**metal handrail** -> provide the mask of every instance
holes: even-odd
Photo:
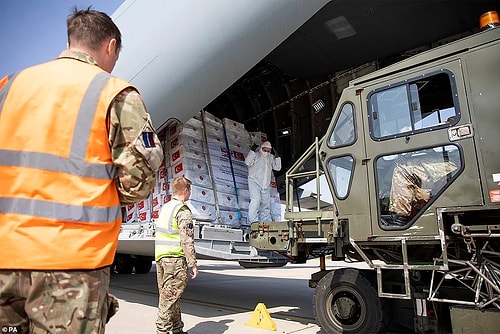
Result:
[[[316,194],[318,194],[316,201],[316,210],[320,210],[320,198],[319,194],[321,193],[320,184],[320,177],[323,173],[320,171],[319,152],[319,148],[323,141],[324,137],[319,140],[316,136],[314,143],[310,145],[308,149],[304,153],[290,168],[286,173],[286,190],[287,198],[286,207],[286,212],[293,212],[293,194],[295,187],[293,180],[304,177],[310,176],[314,176],[316,179]],[[300,171],[300,169],[305,163],[309,161],[314,153],[315,165],[315,170],[307,171]]]

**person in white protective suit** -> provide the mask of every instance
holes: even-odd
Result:
[[[267,141],[258,146],[254,144],[245,159],[245,163],[248,167],[248,181],[250,198],[250,202],[248,212],[248,219],[249,223],[267,221],[271,221],[270,187],[271,179],[273,170],[277,171],[281,170],[281,157],[275,157],[271,152],[272,146],[269,141]]]

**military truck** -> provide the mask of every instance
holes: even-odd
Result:
[[[317,323],[327,333],[372,333],[388,331],[497,333],[500,325],[500,54],[500,28],[491,28],[465,38],[434,48],[354,80],[342,93],[325,137],[316,140],[285,174],[286,200],[285,221],[252,223],[249,243],[257,248],[280,252],[297,264],[312,258],[319,258],[320,270],[312,275],[308,285],[314,288],[313,307]],[[327,269],[326,256],[347,266],[335,270]],[[366,263],[365,267],[351,266],[349,262]],[[312,185],[312,190],[306,190],[305,185]]]

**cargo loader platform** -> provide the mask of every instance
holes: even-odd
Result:
[[[236,229],[222,226],[212,226],[208,224],[197,224],[195,226],[195,246],[198,259],[204,259],[238,261],[240,265],[246,268],[267,267],[277,267],[286,265],[288,262],[288,258],[270,251],[259,250],[249,244],[245,239],[244,231],[240,229]],[[130,273],[135,269],[135,273],[146,273],[152,268],[148,265],[153,261],[154,248],[155,240],[154,236],[155,222],[144,222],[146,223],[126,224],[122,225],[115,262],[115,271],[122,273]]]

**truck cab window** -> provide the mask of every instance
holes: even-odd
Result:
[[[355,138],[354,118],[353,105],[350,103],[345,103],[342,107],[333,130],[328,139],[328,147],[334,147],[345,146],[350,144],[354,142]]]
[[[342,199],[346,197],[348,193],[349,187],[351,183],[351,178],[353,170],[353,162],[354,160],[352,156],[344,156],[331,159],[328,162],[328,172],[333,183],[335,193],[338,198]]]
[[[370,126],[371,136],[375,139],[388,139],[396,137],[402,134],[414,133],[429,131],[436,128],[450,126],[458,121],[459,110],[453,74],[446,71],[421,77],[397,86],[392,86],[376,91],[369,96],[368,106],[370,118]]]
[[[454,145],[442,146],[390,155],[381,156],[376,160],[377,180],[379,192],[379,200],[380,220],[382,227],[407,227],[415,217],[421,214],[428,204],[451,183],[462,169],[462,159],[460,150]]]

